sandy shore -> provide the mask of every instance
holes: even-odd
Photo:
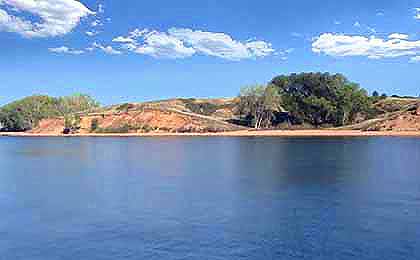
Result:
[[[374,131],[368,132],[349,130],[269,130],[259,131],[245,130],[243,131],[213,133],[147,133],[125,134],[77,134],[73,135],[51,134],[16,133],[0,133],[0,136],[25,137],[172,137],[210,137],[214,136],[237,137],[312,137],[372,137],[379,136],[402,137],[420,137],[420,131]]]

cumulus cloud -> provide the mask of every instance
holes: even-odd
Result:
[[[390,39],[397,39],[406,40],[410,37],[408,36],[410,35],[398,33],[395,33],[391,34],[387,37]]]
[[[83,17],[95,14],[79,1],[71,0],[0,0],[0,31],[14,32],[28,38],[37,37],[53,37],[67,34],[75,28]],[[40,19],[40,22],[34,22],[20,16],[20,11],[27,12]],[[14,8],[16,14],[12,14],[1,7]]]
[[[392,58],[404,56],[414,56],[420,54],[420,41],[412,41],[401,39],[383,39],[375,37],[355,36],[327,33],[325,33],[316,38],[312,45],[312,50],[316,53],[323,53],[330,56],[340,57],[355,56],[365,56],[372,59],[387,58]]]
[[[118,37],[117,37],[112,40],[113,42],[122,43],[133,43],[136,41],[133,38],[120,36]]]
[[[85,32],[86,34],[87,35],[91,37],[98,35],[100,33],[97,31],[87,31]]]
[[[254,41],[242,42],[234,40],[232,37],[224,33],[217,33],[201,31],[200,30],[194,31],[190,29],[181,29],[173,28],[169,30],[169,34],[191,46],[198,52],[208,55],[232,60],[238,60],[250,58],[263,57],[267,56],[275,52],[270,43],[262,41]]]
[[[61,46],[63,47],[51,48],[47,49],[51,52],[55,53],[68,54],[79,55],[84,53],[84,51],[82,50],[77,50],[69,48],[65,46]]]
[[[194,55],[196,51],[193,48],[185,46],[183,42],[177,38],[163,32],[152,31],[146,34],[144,38],[144,43],[138,46],[134,50],[134,52],[141,54],[149,55],[156,58],[185,58]]]
[[[149,55],[158,58],[184,58],[192,56],[196,54],[200,54],[222,58],[230,60],[238,60],[261,57],[265,57],[274,54],[275,52],[270,43],[264,41],[250,40],[242,42],[235,40],[230,36],[224,33],[218,33],[187,29],[183,28],[172,28],[166,32],[152,31],[146,29],[142,30],[137,29],[131,32],[128,37],[120,36],[112,40],[122,44],[122,48],[141,54]]]
[[[94,49],[98,49],[101,50],[107,54],[116,55],[122,54],[122,52],[118,50],[116,50],[111,46],[105,46],[99,43],[95,42],[94,42],[91,47],[86,50],[93,51]]]

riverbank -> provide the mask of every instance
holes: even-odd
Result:
[[[123,134],[75,134],[71,135],[55,134],[45,134],[21,133],[17,132],[9,133],[0,133],[0,136],[23,137],[172,137],[180,136],[189,137],[215,137],[219,136],[232,137],[369,137],[373,136],[408,137],[420,137],[420,131],[368,131],[346,130],[263,130],[261,131],[247,130],[241,131],[224,132],[212,133],[145,133]]]

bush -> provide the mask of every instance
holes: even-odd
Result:
[[[217,105],[210,103],[197,103],[193,100],[195,99],[186,99],[184,100],[183,100],[185,104],[185,107],[191,111],[192,112],[198,114],[209,116],[216,112],[219,108]]]
[[[92,119],[91,124],[90,130],[91,132],[95,132],[99,127],[99,121],[96,117],[95,119]]]

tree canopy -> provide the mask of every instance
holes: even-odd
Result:
[[[4,131],[24,131],[29,130],[37,126],[40,120],[47,118],[67,115],[78,112],[87,111],[98,107],[99,105],[94,99],[87,95],[78,94],[72,96],[55,98],[43,95],[30,96],[6,105],[0,108],[0,129]]]
[[[318,73],[303,73],[299,74],[292,74],[288,76],[279,76],[274,78],[270,83],[277,87],[282,99],[282,105],[289,111],[291,119],[294,123],[300,123],[307,122],[313,125],[318,126],[329,124],[330,125],[339,126],[353,123],[359,115],[368,116],[371,105],[371,101],[366,91],[357,84],[349,81],[347,78],[340,74]]]
[[[279,112],[281,109],[281,98],[276,87],[272,85],[265,86],[263,85],[255,85],[257,86],[247,87],[242,89],[239,98],[239,110],[242,117],[247,121],[248,121],[248,125],[258,129],[262,127],[271,127],[276,112]]]

